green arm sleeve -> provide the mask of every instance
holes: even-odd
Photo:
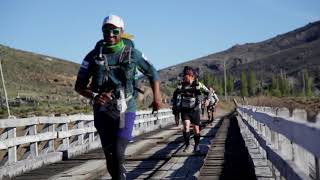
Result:
[[[203,83],[199,82],[200,89],[201,93],[208,95],[209,94],[209,90]]]

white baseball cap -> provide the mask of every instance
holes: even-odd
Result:
[[[125,29],[124,28],[124,23],[122,19],[123,18],[118,17],[120,16],[112,15],[110,15],[106,17],[103,21],[102,27],[106,24],[111,24],[119,28]]]

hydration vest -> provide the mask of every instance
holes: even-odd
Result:
[[[94,92],[100,92],[114,90],[124,89],[126,98],[132,97],[135,93],[134,88],[136,84],[135,75],[136,77],[136,71],[134,63],[131,63],[131,59],[132,47],[127,45],[124,47],[120,53],[116,64],[111,65],[108,61],[107,55],[103,53],[103,45],[104,45],[103,41],[99,41],[96,46],[95,50],[96,50],[97,54],[94,58],[94,70],[92,80],[92,88]],[[118,98],[120,97],[120,93],[117,91],[115,91],[115,97]]]
[[[186,84],[182,82],[178,85],[177,90],[178,88],[177,101],[178,103],[178,99],[179,95],[181,99],[179,103],[178,105],[177,103],[177,107],[180,107],[180,109],[193,109],[198,107],[200,103],[199,100],[199,95],[201,95],[200,89],[198,86],[200,85],[198,85],[195,80],[191,85],[184,85]]]

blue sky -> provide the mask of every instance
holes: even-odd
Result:
[[[0,0],[0,44],[15,48],[64,59],[80,63],[84,57],[94,46],[97,41],[102,38],[101,25],[103,18],[111,13],[121,16],[125,22],[125,31],[134,35],[136,47],[144,53],[157,69],[163,68],[227,49],[234,45],[262,41],[275,36],[295,29],[320,19],[320,0],[314,0],[205,0],[192,1],[184,0],[140,0],[134,1],[80,0]]]

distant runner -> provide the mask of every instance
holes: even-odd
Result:
[[[208,96],[210,91],[200,82],[195,78],[195,73],[192,67],[188,66],[185,66],[183,72],[183,80],[178,86],[174,92],[173,97],[173,112],[177,117],[177,114],[181,113],[181,117],[183,124],[183,134],[185,142],[185,147],[184,152],[188,152],[190,148],[190,142],[189,144],[190,134],[190,125],[192,122],[194,129],[194,140],[195,142],[194,151],[199,153],[200,149],[199,145],[200,139],[200,131],[199,127],[200,123],[200,101],[199,96],[203,93]]]
[[[209,90],[208,103],[207,109],[208,117],[209,122],[212,123],[214,120],[214,115],[217,105],[219,101],[219,99],[212,86],[211,88],[210,86]]]

